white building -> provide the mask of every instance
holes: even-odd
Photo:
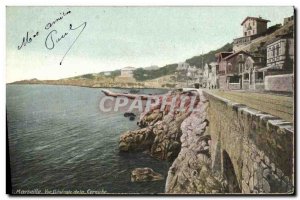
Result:
[[[189,68],[189,65],[190,67],[189,63],[183,62],[179,63],[178,64],[177,70],[179,71],[186,70]]]
[[[106,76],[110,76],[111,74],[111,72],[109,71],[102,73]]]
[[[218,64],[216,62],[212,62],[208,64],[206,63],[203,70],[203,75],[201,83],[202,83],[202,87],[212,89],[217,87],[217,78],[218,80],[217,73],[217,68]]]
[[[133,77],[133,71],[136,69],[133,67],[126,67],[122,69],[121,70],[121,77]]]
[[[211,68],[209,74],[208,83],[209,81],[209,88],[217,88],[217,64],[216,62],[212,62],[209,64]]]

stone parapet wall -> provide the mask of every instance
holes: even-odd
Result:
[[[208,120],[210,124],[208,132],[211,137],[211,142],[210,147],[211,151],[212,167],[214,171],[219,171],[228,176],[229,191],[234,192],[240,191],[243,193],[283,193],[290,194],[294,192],[294,137],[293,124],[284,121],[276,117],[247,107],[247,106],[235,103],[207,92],[203,92],[205,96],[209,101],[208,116]]]

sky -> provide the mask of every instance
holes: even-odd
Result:
[[[157,65],[161,67],[165,65],[184,61],[189,58],[218,48],[238,37],[242,37],[242,30],[241,23],[246,16],[260,17],[270,20],[269,26],[283,22],[283,18],[293,15],[293,7],[266,7],[260,6],[258,7],[7,7],[6,12],[6,82],[36,78],[41,80],[58,79],[90,73],[96,73],[118,69],[128,66],[137,67],[145,67],[153,65]],[[56,21],[50,28],[47,24],[54,21],[63,15],[61,20]],[[32,42],[26,43],[27,33]],[[69,30],[71,25],[73,30]],[[64,37],[58,41],[63,35]]]

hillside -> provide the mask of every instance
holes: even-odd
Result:
[[[293,35],[294,33],[294,21],[291,21],[286,24],[282,26],[276,25],[275,26],[273,29],[274,30],[270,30],[272,27],[269,28],[269,33],[263,36],[257,38],[252,41],[251,42],[251,43],[238,49],[236,49],[236,51],[240,51],[241,50],[250,52],[254,53],[256,52],[265,54],[266,52],[266,45],[267,45],[277,39],[278,37],[289,34]]]
[[[143,81],[155,79],[160,77],[165,76],[172,74],[174,74],[176,70],[177,66],[177,64],[170,64],[155,70],[148,70],[143,68],[139,68],[134,71],[134,78],[138,81]]]
[[[177,66],[177,64],[170,64],[155,70],[146,70],[142,68],[138,68],[138,69],[134,71],[134,78],[138,81],[143,81],[155,79],[165,76],[167,76],[175,73]],[[227,43],[222,47],[216,50],[211,51],[205,54],[197,56],[195,56],[186,60],[186,62],[193,66],[201,67],[202,61],[202,56],[203,58],[203,63],[209,63],[215,61],[215,54],[221,51],[232,51],[232,43]]]
[[[128,87],[149,87],[153,86],[158,87],[164,85],[171,82],[170,75],[174,74],[177,68],[177,63],[174,63],[152,70],[145,68],[139,68],[134,71],[134,77],[127,80],[120,78],[121,71],[117,70],[111,71],[111,75],[107,75],[103,72],[86,74],[68,78],[57,80],[36,80],[38,79],[25,80],[14,82],[16,84],[58,84],[97,87],[125,87],[126,83]],[[267,33],[263,36],[259,37],[252,41],[249,45],[245,46],[237,50],[242,50],[254,53],[258,53],[265,54],[267,44],[275,40],[278,36],[283,35],[294,32],[294,25],[292,21],[282,26],[276,25],[269,28]],[[232,51],[233,45],[232,43],[228,43],[218,49],[213,50],[205,54],[192,57],[193,58],[186,59],[186,62],[192,66],[201,67],[202,63],[209,63],[215,61],[215,54],[219,52],[226,51]]]
[[[215,54],[219,52],[226,51],[232,51],[233,45],[232,43],[227,43],[222,47],[216,50],[211,51],[205,54],[197,56],[195,56],[186,60],[186,62],[190,64],[192,66],[196,65],[194,66],[201,67],[202,65],[202,57],[203,59],[203,63],[209,63],[215,61]]]

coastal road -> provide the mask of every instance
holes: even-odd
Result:
[[[294,109],[294,99],[292,96],[288,96],[273,94],[260,93],[240,91],[230,91],[210,90],[206,90],[209,92],[237,103],[245,104],[249,107],[268,113],[281,118],[289,122],[293,123]]]

